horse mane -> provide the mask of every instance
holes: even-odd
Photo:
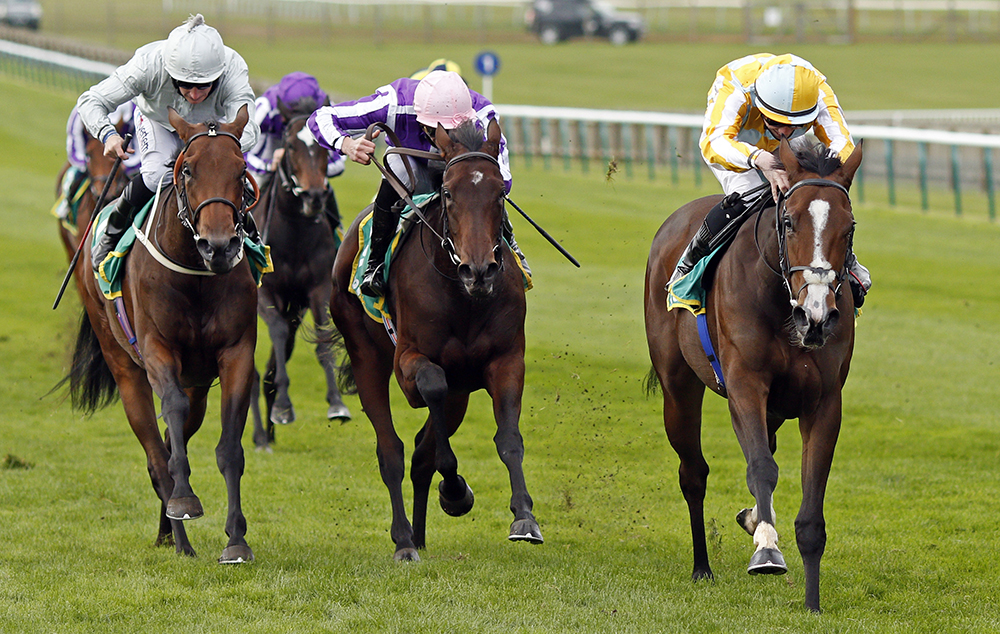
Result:
[[[448,131],[450,138],[454,141],[460,144],[470,151],[479,151],[485,142],[482,130],[477,120],[470,119],[463,122],[456,128]]]
[[[805,171],[814,173],[821,177],[826,177],[833,173],[842,167],[842,162],[838,155],[832,152],[823,142],[818,142],[811,146],[801,147],[794,150],[795,155],[799,163],[800,168]]]

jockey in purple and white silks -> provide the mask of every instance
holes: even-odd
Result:
[[[282,147],[285,122],[278,108],[279,101],[293,111],[300,111],[307,107],[307,101],[312,100],[313,106],[312,110],[329,104],[329,97],[320,87],[315,77],[300,71],[287,74],[276,84],[267,89],[256,101],[255,119],[260,129],[260,136],[256,144],[246,155],[248,167],[257,179],[262,191],[282,158]],[[331,152],[327,169],[327,177],[332,178],[344,172],[345,158],[338,152]]]
[[[433,143],[434,133],[438,124],[449,130],[468,120],[478,120],[484,135],[490,120],[500,120],[493,104],[480,94],[469,89],[459,74],[453,72],[437,70],[427,74],[423,79],[402,78],[380,88],[371,96],[321,108],[309,119],[309,128],[321,145],[340,152],[359,164],[368,164],[375,149],[373,141],[362,138],[371,123],[384,122],[397,136],[401,147],[426,151],[438,151]],[[374,297],[383,295],[382,264],[386,250],[398,226],[400,211],[396,205],[401,197],[384,178],[374,200],[371,247],[373,251],[361,285],[362,294]],[[389,167],[414,194],[434,192],[440,187],[443,165],[434,165],[425,160],[406,157],[413,170],[416,183],[411,184],[400,155],[392,154],[388,158]],[[502,137],[498,160],[506,191],[510,191],[512,183],[506,139]],[[531,273],[513,237],[513,230],[507,220],[504,229],[504,236],[521,260],[526,272]]]
[[[149,201],[162,178],[169,178],[168,164],[178,155],[183,145],[168,119],[168,106],[189,122],[233,121],[242,107],[247,107],[250,118],[242,133],[240,144],[245,153],[256,144],[259,130],[254,118],[254,94],[249,82],[247,64],[237,52],[224,45],[217,30],[205,24],[202,14],[189,17],[184,24],[172,30],[167,39],[150,43],[139,48],[128,62],[115,70],[112,75],[83,93],[77,103],[77,108],[88,131],[105,144],[105,155],[125,160],[133,150],[121,147],[123,140],[107,116],[121,104],[134,99],[137,108],[135,126],[141,162],[140,174],[130,181],[104,226],[92,255],[95,271],[111,252],[139,209]]]
[[[74,106],[67,121],[66,132],[66,147],[69,166],[64,174],[61,186],[61,198],[54,212],[61,219],[66,219],[70,211],[70,202],[89,173],[87,150],[88,141],[92,138],[84,125],[77,108]],[[116,127],[123,123],[122,133],[134,135],[133,102],[125,102],[109,115],[109,119]],[[121,167],[129,178],[133,177],[138,173],[141,163],[139,154],[131,154],[128,159],[123,161]]]

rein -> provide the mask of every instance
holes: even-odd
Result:
[[[757,231],[762,213],[759,213],[755,223],[754,240],[761,258],[771,271],[781,279],[789,295],[790,301],[794,304],[798,295],[808,283],[802,284],[797,293],[792,290],[790,278],[793,273],[801,271],[809,271],[819,277],[825,277],[829,274],[833,274],[833,281],[827,284],[838,296],[843,281],[846,277],[846,263],[839,273],[831,269],[808,266],[789,266],[787,248],[786,234],[782,227],[782,222],[786,215],[786,201],[793,192],[801,187],[813,186],[818,187],[831,187],[841,191],[850,199],[849,191],[842,185],[836,182],[824,179],[804,179],[796,183],[785,192],[779,195],[779,199],[775,206],[775,229],[778,246],[779,267],[777,271],[765,258],[759,242]]]
[[[413,209],[415,214],[422,222],[438,239],[442,248],[456,267],[462,262],[456,252],[454,243],[449,235],[447,225],[447,205],[443,185],[441,190],[442,224],[442,233],[437,232],[420,208],[413,200],[410,192],[388,166],[385,156],[393,154],[440,161],[443,157],[437,153],[398,147],[399,140],[395,132],[384,123],[376,122],[369,126],[364,137],[371,140],[375,129],[383,129],[394,146],[387,149],[381,163],[374,156],[372,161],[390,184],[407,204]],[[472,159],[485,159],[500,169],[498,158],[486,153],[477,151],[469,151],[453,158],[445,164],[443,180],[451,166],[462,161]],[[410,182],[414,184],[415,178],[409,162],[404,160],[403,164],[408,174]],[[499,243],[493,250],[499,249]]]

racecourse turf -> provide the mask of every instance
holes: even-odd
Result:
[[[206,507],[205,517],[187,525],[198,559],[153,547],[159,505],[149,484],[144,455],[117,404],[87,419],[72,411],[63,391],[47,394],[66,371],[80,308],[72,285],[58,312],[50,308],[67,264],[49,210],[63,151],[65,119],[74,98],[0,77],[0,248],[3,254],[0,344],[0,632],[667,632],[992,632],[1000,630],[997,511],[1000,422],[996,413],[1000,327],[997,250],[1000,228],[979,216],[963,218],[871,202],[857,205],[857,252],[877,282],[858,324],[856,352],[844,398],[844,423],[826,499],[828,542],[822,570],[822,615],[804,611],[802,567],[792,533],[799,497],[799,438],[792,420],[778,434],[777,526],[790,571],[783,577],[749,577],[745,571],[753,546],[733,517],[752,501],[744,482],[745,465],[722,398],[706,397],[704,446],[712,471],[705,511],[715,582],[692,584],[687,509],[677,486],[677,462],[661,430],[659,398],[644,396],[641,382],[649,366],[641,315],[644,260],[653,233],[670,210],[715,188],[615,173],[528,167],[516,157],[514,199],[584,264],[576,270],[517,216],[513,222],[535,273],[535,289],[528,294],[527,371],[522,422],[526,478],[546,542],[542,547],[507,542],[509,482],[491,440],[495,429],[486,394],[476,394],[454,444],[461,471],[477,494],[476,507],[463,519],[429,509],[427,546],[418,565],[392,562],[388,497],[377,470],[374,434],[355,396],[346,399],[356,418],[345,425],[326,422],[322,373],[307,342],[300,340],[290,371],[298,422],[280,429],[273,454],[254,452],[248,432],[243,498],[256,563],[234,567],[214,563],[224,546],[225,491],[212,451],[218,438],[218,390],[213,390],[206,424],[191,442],[192,484]],[[357,210],[370,198],[378,178],[372,169],[353,165],[334,182],[342,210]],[[408,449],[425,413],[409,410],[394,389],[397,428]],[[266,360],[266,335],[262,335],[257,360]]]

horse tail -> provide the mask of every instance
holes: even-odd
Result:
[[[659,378],[654,368],[652,365],[643,382],[644,391],[647,397],[660,393],[661,388]]]
[[[90,415],[114,402],[119,396],[115,379],[102,353],[98,339],[86,312],[82,311],[80,327],[72,359],[72,363],[69,375],[62,382],[69,381],[73,408]]]
[[[357,386],[350,358],[346,351],[346,345],[342,334],[333,326],[331,321],[331,327],[322,333],[323,338],[331,344],[335,354],[339,354],[341,359],[336,368],[338,388],[342,394],[357,394]]]

